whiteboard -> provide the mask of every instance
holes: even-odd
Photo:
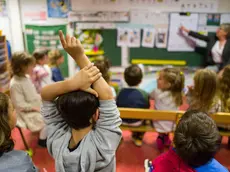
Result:
[[[185,33],[183,33],[179,30],[180,26],[184,26],[190,30],[197,31],[198,23],[198,14],[182,15],[181,15],[178,13],[171,13],[170,16],[170,21],[169,34],[167,50],[170,51],[177,51],[190,52],[195,50],[195,47],[196,43],[194,39],[189,36]]]

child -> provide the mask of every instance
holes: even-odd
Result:
[[[99,69],[102,74],[102,76],[108,84],[110,81],[110,74],[109,72],[110,64],[108,59],[104,58],[103,60],[99,60],[94,63],[95,66]],[[110,86],[114,97],[116,97],[116,93],[115,89],[111,86]]]
[[[217,161],[213,158],[219,149],[221,143],[220,139],[220,135],[215,123],[208,115],[202,112],[195,110],[190,110],[184,114],[179,122],[174,135],[174,142],[175,148],[171,148],[167,153],[161,155],[154,160],[153,163],[154,172],[167,172],[172,171],[189,172],[228,172],[228,170],[224,167]]]
[[[162,70],[161,70],[159,74],[159,77],[157,81],[157,89],[156,89],[150,94],[150,98],[154,100],[155,100],[155,109],[158,110],[168,110],[175,111],[179,109],[179,108],[182,104],[182,100],[184,85],[184,80],[185,80],[183,72],[182,73],[179,69],[173,68],[166,68]],[[169,133],[174,130],[174,123],[171,121],[154,121],[153,123],[156,130],[159,134],[156,141],[158,149],[161,150],[166,146],[170,145],[171,141],[169,137]]]
[[[48,54],[49,60],[49,66],[51,67],[52,73],[52,79],[54,82],[63,81],[64,79],[61,73],[59,66],[63,63],[64,63],[64,57],[59,50],[51,50],[51,52],[50,50]]]
[[[217,96],[217,77],[215,72],[211,70],[207,69],[201,69],[196,72],[194,78],[194,86],[187,87],[189,88],[189,90],[186,96],[187,98],[187,102],[189,105],[189,109],[195,109],[204,112],[208,114],[212,114],[218,112],[220,109],[220,101]]]
[[[35,59],[31,56],[26,53],[22,52],[18,52],[13,54],[11,63],[13,72],[13,78],[11,79],[10,86],[10,93],[13,104],[16,109],[16,110],[18,117],[18,122],[20,126],[20,127],[24,127],[27,128],[33,132],[40,132],[40,134],[38,144],[43,147],[47,146],[46,145],[46,136],[45,125],[43,119],[43,118],[40,113],[41,99],[42,98],[38,95],[36,90],[30,78],[29,77],[33,72],[33,71],[35,64]]]
[[[44,87],[44,86],[52,83],[52,73],[50,67],[46,64],[48,64],[48,51],[46,50],[35,50],[33,54],[33,55],[36,60],[36,66],[33,71],[33,81],[38,93],[40,93],[42,87]]]
[[[113,98],[112,92],[109,86],[101,76],[98,69],[90,64],[88,57],[84,55],[84,49],[79,41],[67,35],[65,40],[62,32],[60,30],[60,39],[65,50],[74,58],[81,70],[73,78],[69,79],[49,85],[43,88],[41,94],[44,101],[42,109],[42,113],[49,128],[47,143],[49,151],[55,160],[56,171],[66,171],[71,172],[82,171],[92,172],[96,171],[101,172],[116,172],[115,154],[121,138],[121,131],[119,127],[121,122],[116,104]],[[69,40],[72,44],[66,44]],[[93,89],[89,86],[93,83]],[[100,102],[98,99],[95,95],[98,95]]]
[[[230,113],[230,65],[229,65],[225,67],[222,74],[219,79],[219,92],[221,103],[221,112],[223,112]],[[230,129],[230,125],[218,124],[217,124],[220,131],[229,131]],[[230,136],[228,139],[228,145],[230,148]]]
[[[13,106],[9,98],[5,94],[1,93],[0,94],[0,122],[1,120],[0,127],[0,138],[1,136],[0,145],[0,160],[1,158],[0,165],[0,171],[27,171],[34,172],[38,171],[31,161],[31,159],[26,152],[23,151],[13,150],[14,146],[14,142],[11,137],[11,130],[15,127],[16,123],[16,114],[13,108]]]
[[[124,74],[125,80],[129,87],[127,88],[123,88],[119,93],[117,97],[117,107],[134,108],[139,108],[148,109],[150,106],[148,96],[148,94],[144,91],[138,88],[138,87],[142,80],[143,74],[142,75],[142,70],[136,65],[132,65],[128,67],[125,70]],[[142,141],[144,134],[143,132],[133,132],[132,135],[132,139],[134,143],[137,147],[142,145]],[[123,121],[122,125],[134,126],[135,127],[142,125],[143,121],[138,119],[122,119]]]

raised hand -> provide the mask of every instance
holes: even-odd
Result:
[[[80,57],[84,55],[84,49],[80,41],[78,40],[74,37],[69,37],[71,36],[67,34],[66,37],[64,35],[62,31],[60,29],[59,31],[59,37],[62,45],[65,51],[75,60]]]
[[[182,27],[181,25],[180,30],[188,33],[190,31],[188,29],[183,26]]]
[[[80,90],[88,92],[92,94],[93,94],[98,97],[98,96],[97,92],[90,87],[94,82],[98,80],[101,76],[102,75],[97,67],[93,66],[93,64],[90,64],[81,70],[74,76],[70,79],[71,86],[72,88],[76,86],[77,88],[75,89],[80,89]]]

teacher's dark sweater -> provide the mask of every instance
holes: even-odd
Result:
[[[205,65],[212,65],[216,63],[213,61],[212,54],[211,52],[213,47],[218,39],[215,35],[210,36],[206,36],[198,33],[196,32],[190,31],[188,35],[193,37],[204,41],[207,42],[207,49],[205,57]],[[220,70],[225,66],[229,64],[230,64],[230,39],[227,39],[227,41],[224,48],[222,56],[222,62],[223,63],[219,64],[219,70]]]

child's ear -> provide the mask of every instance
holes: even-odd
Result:
[[[95,114],[93,115],[94,121],[97,121],[99,117],[99,109],[97,109]]]
[[[167,84],[167,88],[171,88],[172,84],[168,82],[167,82],[166,86]]]

